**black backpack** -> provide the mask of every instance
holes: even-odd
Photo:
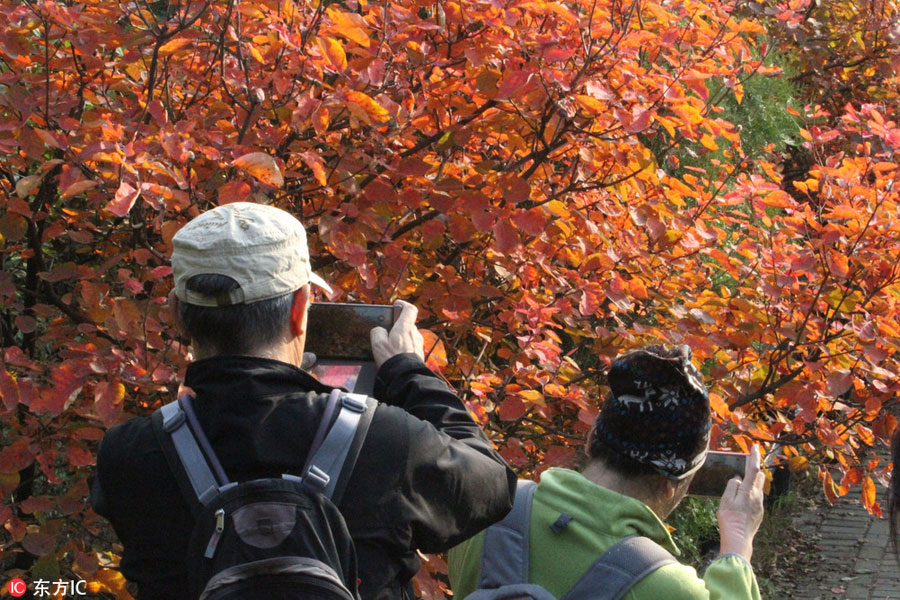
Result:
[[[375,409],[376,400],[334,389],[330,397],[301,476],[286,474],[279,478],[267,478],[230,483],[194,413],[190,396],[183,396],[155,411],[152,423],[170,467],[192,509],[195,522],[186,556],[190,597],[205,600],[288,600],[299,599],[358,600],[355,549],[343,518],[336,506],[347,478],[352,470]]]
[[[537,485],[534,481],[519,480],[513,508],[506,518],[485,530],[477,589],[464,600],[556,600],[554,596],[542,586],[528,582],[529,562],[529,531],[532,500]],[[630,589],[644,577],[662,566],[677,562],[671,554],[651,539],[640,536],[630,536],[621,540],[609,548],[591,565],[583,576],[562,596],[561,600],[621,600]],[[563,529],[569,520],[562,520]]]

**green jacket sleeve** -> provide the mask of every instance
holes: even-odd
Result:
[[[651,600],[664,597],[670,600],[761,600],[760,594],[756,579],[751,567],[743,558],[736,555],[725,555],[712,562],[701,580],[693,568],[679,564],[668,565],[649,575],[637,584],[626,597],[626,600]]]
[[[454,593],[454,598],[463,599],[477,588],[484,537],[484,531],[449,550],[448,559],[448,572],[452,589]]]

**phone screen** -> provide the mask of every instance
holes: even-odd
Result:
[[[746,467],[746,462],[749,455],[744,453],[721,452],[709,451],[703,466],[696,473],[688,489],[688,495],[697,496],[707,496],[718,497],[722,495],[729,480],[736,475],[743,477]]]
[[[320,358],[343,358],[369,361],[373,360],[370,339],[370,329],[381,326],[389,330],[393,323],[394,307],[389,305],[372,305],[329,303],[312,303],[309,308],[306,344],[305,349]]]
[[[343,365],[331,364],[327,365],[317,364],[310,371],[313,376],[324,384],[333,387],[340,387],[347,390],[354,390],[358,379],[362,369],[362,365]]]

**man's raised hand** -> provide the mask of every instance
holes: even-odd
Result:
[[[413,353],[424,361],[424,344],[422,336],[415,324],[418,311],[416,307],[409,303],[399,300],[394,303],[394,307],[398,307],[402,310],[389,332],[380,326],[371,330],[370,337],[376,368],[380,366],[393,356],[406,353]]]

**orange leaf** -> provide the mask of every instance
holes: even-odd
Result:
[[[92,576],[88,585],[90,590],[95,590],[94,593],[103,592],[107,592],[121,600],[132,600],[132,597],[127,590],[125,578],[120,571],[112,569],[101,569]]]
[[[173,39],[163,45],[159,49],[159,56],[165,56],[170,55],[192,43],[193,40],[183,37]]]
[[[258,180],[269,185],[276,187],[281,187],[284,182],[281,171],[277,163],[273,157],[263,152],[253,152],[244,155],[234,160],[231,164],[245,171]]]
[[[775,190],[766,195],[761,198],[761,201],[764,205],[775,208],[792,208],[795,204],[794,200],[787,193],[782,190]]]
[[[870,512],[872,512],[876,502],[876,489],[873,480],[867,476],[863,482],[862,491],[862,499],[864,507]]]
[[[327,187],[327,176],[323,160],[319,154],[311,149],[300,154],[300,156],[304,163],[311,169],[318,184],[323,187]]]
[[[347,60],[346,55],[339,41],[329,38],[318,38],[317,42],[332,69],[338,72],[344,72],[347,67]]]
[[[317,134],[321,136],[327,133],[330,122],[330,114],[328,109],[323,106],[319,106],[313,114],[312,117],[313,126]]]
[[[446,351],[442,341],[437,335],[430,331],[425,329],[420,329],[419,331],[423,338],[426,364],[432,371],[440,371],[447,366],[448,362]]]
[[[350,91],[346,93],[347,106],[353,115],[368,123],[384,123],[390,120],[390,115],[387,110],[380,105],[373,99],[364,93],[356,91]]]
[[[823,490],[829,503],[833,504],[837,499],[837,488],[830,474],[826,470],[820,477],[823,483]]]

